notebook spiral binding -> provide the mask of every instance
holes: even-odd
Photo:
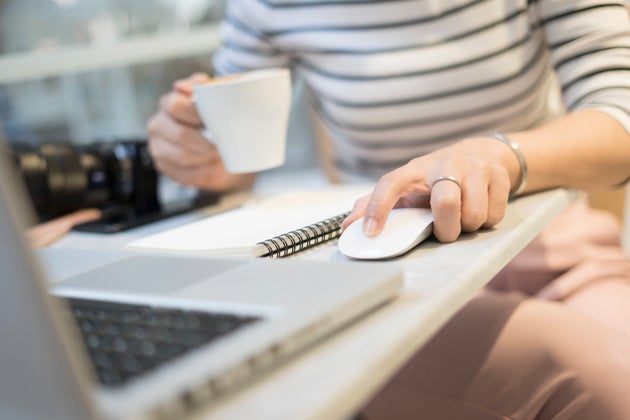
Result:
[[[315,246],[328,241],[338,238],[341,232],[341,224],[351,212],[346,212],[321,221],[289,232],[258,243],[266,248],[268,252],[259,257],[278,258],[282,258]]]

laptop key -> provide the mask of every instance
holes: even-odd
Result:
[[[99,380],[103,385],[115,387],[120,386],[138,375],[145,373],[193,349],[211,342],[219,338],[259,319],[254,316],[243,316],[226,313],[208,312],[154,307],[136,304],[73,298],[68,298],[67,301],[84,340],[89,355]]]

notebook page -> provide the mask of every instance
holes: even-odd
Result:
[[[126,247],[155,250],[174,251],[203,251],[220,254],[246,254],[257,243],[342,213],[351,210],[357,198],[371,191],[372,186],[361,185],[328,187],[324,189],[289,191],[237,209],[208,217],[204,219],[129,243]]]

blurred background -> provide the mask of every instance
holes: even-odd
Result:
[[[113,144],[129,140],[140,142],[146,139],[146,123],[157,107],[160,96],[171,89],[173,81],[197,71],[212,73],[211,56],[220,44],[218,34],[219,24],[224,12],[224,0],[0,0],[0,136],[13,145],[70,144],[74,147],[89,147],[97,142]],[[90,169],[66,168],[71,160],[84,159],[86,153],[77,152],[75,157],[67,150],[56,149],[45,153],[40,150],[37,165],[33,164],[34,152],[22,159],[22,172],[32,174],[28,182],[31,195],[45,196],[37,212],[55,207],[50,215],[58,215],[71,209],[52,203],[50,197],[63,195],[61,202],[69,203],[83,190],[114,189],[122,182],[113,178],[126,176],[120,168],[124,162],[100,149],[91,153],[101,156],[101,168],[115,160],[116,168],[95,172]],[[314,151],[306,116],[297,105],[289,132],[287,164],[275,172],[315,164]],[[180,186],[162,178],[160,182],[160,199],[167,201],[191,194],[191,189]],[[66,184],[55,188],[53,169],[66,179]],[[112,199],[114,192],[110,191],[109,198],[91,202],[98,205],[105,201],[132,201],[127,198]],[[64,160],[57,169],[51,166],[55,160]],[[90,179],[78,180],[80,171]],[[97,185],[103,178],[110,186]],[[74,196],[63,191],[73,189]],[[78,182],[71,181],[75,174]]]
[[[170,88],[173,80],[200,69],[210,70],[210,55],[218,47],[217,24],[223,13],[224,0],[0,0],[0,128],[3,136],[12,140],[68,140],[79,144],[99,139],[144,137],[146,120],[155,111],[158,97]]]

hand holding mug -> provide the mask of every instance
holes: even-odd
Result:
[[[149,137],[149,150],[159,171],[180,183],[208,190],[219,191],[226,191],[246,188],[253,182],[254,176],[250,174],[236,175],[228,172],[215,145],[207,140],[201,133],[203,126],[193,99],[193,86],[207,83],[212,80],[207,74],[197,73],[185,79],[176,81],[172,90],[161,98],[158,112],[151,118],[147,126]]]

